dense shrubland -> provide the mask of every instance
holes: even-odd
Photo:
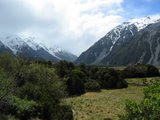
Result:
[[[66,105],[61,101],[68,96],[75,96],[83,94],[86,92],[99,92],[103,89],[118,89],[127,87],[127,83],[124,79],[124,75],[126,78],[128,74],[133,74],[132,70],[126,68],[124,71],[118,71],[110,68],[86,65],[82,64],[78,65],[65,61],[61,61],[57,63],[42,61],[30,61],[17,57],[7,54],[0,55],[0,119],[8,120],[8,118],[16,119],[21,120],[28,120],[32,118],[38,118],[44,120],[73,120],[73,114],[70,106]],[[147,68],[147,76],[152,76],[160,74],[152,65]],[[139,68],[137,68],[137,69],[139,73]]]
[[[159,71],[155,66],[151,65],[138,64],[136,65],[131,65],[126,68],[122,71],[122,76],[126,78],[137,78],[148,77],[152,77],[159,76]]]
[[[60,63],[55,64],[56,69],[59,76],[61,78],[66,82],[66,84],[69,96],[70,95],[78,95],[82,94],[87,91],[100,91],[100,89],[116,89],[123,88],[127,87],[127,84],[125,80],[121,77],[121,73],[120,73],[117,71],[116,70],[105,67],[89,66],[83,64],[77,65],[72,64],[74,63],[69,63],[65,61],[58,62]]]
[[[8,115],[20,120],[28,120],[32,118],[39,118],[45,120],[51,120],[56,119],[60,120],[69,119],[71,120],[73,118],[71,109],[69,106],[63,105],[61,104],[61,100],[66,97],[66,87],[64,83],[58,76],[55,71],[55,67],[50,67],[47,65],[31,61],[26,61],[16,57],[9,55],[1,55],[0,58],[0,113],[3,114],[4,118],[2,119],[7,120]]]

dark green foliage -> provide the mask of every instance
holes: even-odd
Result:
[[[9,54],[3,54],[1,55],[0,56],[0,67],[2,68],[7,72],[11,74],[13,74],[17,71],[16,70],[19,66],[18,60],[13,56]]]
[[[57,76],[54,71],[56,71],[52,68],[48,68],[42,65],[34,64],[30,64],[27,69],[22,69],[25,70],[26,70],[23,75],[24,76],[19,76],[17,80],[16,81],[18,80],[18,84],[16,84],[20,87],[17,90],[17,95],[22,98],[26,98],[29,100],[33,100],[37,103],[40,108],[40,118],[47,119],[49,120],[52,119],[55,109],[58,109],[57,106],[60,102],[60,99],[64,97],[64,93],[65,87],[64,85]],[[22,84],[19,83],[24,83]]]
[[[88,80],[85,84],[85,90],[88,92],[100,92],[101,91],[101,87],[99,83],[97,81],[93,80],[89,79],[91,80]]]
[[[64,77],[64,76],[69,74],[74,68],[74,64],[70,62],[65,61],[61,61],[59,62],[55,65],[56,67],[56,71],[59,77],[62,77],[60,78]]]
[[[133,78],[148,77],[152,77],[159,76],[159,70],[155,67],[151,65],[145,65],[140,64],[136,65],[129,66],[125,69],[124,69],[122,73],[125,78]]]
[[[120,118],[122,120],[159,120],[160,116],[160,83],[156,83],[156,84],[150,86],[144,90],[144,95],[145,93],[144,99],[139,103],[137,103],[133,101],[127,101],[126,106],[126,112],[128,112],[124,115],[121,115]]]
[[[60,106],[58,107],[60,107],[56,113],[58,120],[72,120],[73,118],[73,113],[70,106],[62,105]]]
[[[11,94],[13,90],[13,85],[12,78],[9,78],[7,74],[7,72],[6,74],[2,68],[0,68],[0,101],[3,100],[3,99]]]
[[[71,108],[69,106],[61,105],[61,99],[62,99],[66,96],[65,93],[66,88],[65,83],[61,80],[60,80],[55,71],[55,68],[52,67],[50,63],[45,64],[34,62],[27,62],[21,59],[16,59],[18,58],[8,55],[2,55],[0,60],[0,111],[4,116],[4,118],[8,119],[7,115],[11,115],[20,120],[28,120],[34,118],[39,118],[43,120],[51,120],[55,119],[60,120],[64,120],[64,118],[71,120],[73,119],[72,112]],[[60,112],[64,112],[62,116],[60,116]]]
[[[71,63],[64,61],[57,63],[38,61],[28,61],[14,56],[6,55],[2,55],[0,61],[0,113],[1,113],[7,116],[9,115],[14,117],[20,120],[28,120],[34,118],[38,118],[44,120],[73,120],[73,114],[70,106],[62,105],[61,100],[65,98],[67,94],[70,95],[80,95],[88,91],[100,91],[101,88],[105,89],[122,88],[127,87],[126,82],[122,79],[120,75],[117,71],[113,69],[109,69],[105,67],[91,66],[87,66],[83,64],[77,66]],[[154,71],[152,67],[150,67],[149,71]]]
[[[97,74],[98,76],[99,74],[98,79],[102,88],[105,89],[121,88],[127,87],[127,85],[126,81],[122,79],[118,73],[118,72],[113,69],[103,68],[104,69],[100,69]]]
[[[67,77],[67,82],[66,82],[69,95],[79,95],[84,93],[85,92],[84,88],[85,74],[81,71],[77,69],[78,70],[75,70],[71,71],[71,72]]]
[[[71,95],[76,95],[84,93],[85,89],[84,87],[86,87],[86,91],[100,91],[98,90],[102,88],[105,89],[122,88],[127,87],[127,83],[126,82],[121,76],[120,72],[113,69],[109,69],[105,67],[101,66],[97,66],[81,64],[77,66],[74,65],[74,64],[64,61],[60,61],[62,62],[57,63],[54,65],[56,69],[57,74],[61,77],[66,84],[68,90],[68,94]],[[94,79],[93,83],[89,81],[92,79],[93,81]]]
[[[11,96],[6,99],[4,99],[1,101],[0,108],[1,113],[8,115],[6,114],[9,114],[15,116],[15,118],[17,118],[21,120],[27,120],[32,118],[36,116],[37,115],[36,111],[37,113],[37,106],[36,102],[32,101],[28,101],[27,99],[21,99],[15,96]]]
[[[154,67],[156,66],[151,65],[147,65],[148,70],[146,71],[148,71],[147,76],[147,77],[151,77],[158,76],[160,75],[159,72],[158,68]]]

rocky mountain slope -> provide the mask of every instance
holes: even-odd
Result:
[[[61,60],[74,61],[77,57],[71,53],[67,52],[66,51],[56,47],[50,48],[47,47],[41,44],[34,42],[34,38],[30,37],[31,38],[22,39],[21,37],[14,35],[0,35],[0,53],[9,52],[9,53],[13,53],[15,55],[19,55],[27,58],[30,59],[46,60],[57,61]],[[59,51],[56,50],[59,49]]]
[[[77,58],[76,63],[96,64],[115,65],[124,65],[140,63],[150,64],[159,65],[160,63],[160,44],[159,46],[160,40],[160,16],[154,16],[152,17],[145,17],[138,19],[133,19],[120,25],[113,29],[97,42],[86,51],[82,53],[78,59]]]

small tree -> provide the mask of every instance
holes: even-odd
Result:
[[[12,80],[12,78],[9,78],[7,74],[8,73],[3,72],[5,71],[0,68],[0,103],[1,101],[2,100],[7,97],[12,93],[14,88],[13,89],[14,86]]]
[[[118,72],[113,69],[103,68],[101,69],[96,73],[99,75],[98,79],[101,86],[101,88],[106,89],[120,88],[124,88],[127,87],[127,82],[123,79],[121,78]]]
[[[84,93],[85,91],[84,87],[85,75],[83,72],[77,69],[78,70],[73,70],[67,77],[67,82],[66,83],[69,95],[79,95]]]
[[[88,80],[85,84],[85,90],[88,92],[100,92],[101,91],[101,87],[99,83],[97,81],[93,80],[89,79],[91,80]]]
[[[74,68],[75,67],[73,63],[65,61],[61,61],[57,63],[56,63],[55,67],[56,65],[56,71],[59,77],[63,78],[64,77],[70,73]]]

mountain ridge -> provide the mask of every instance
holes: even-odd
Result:
[[[152,17],[145,17],[138,19],[133,19],[123,23],[114,28],[110,31],[102,38],[93,45],[87,50],[80,55],[76,61],[76,63],[96,64],[115,65],[122,65],[135,64],[139,62],[141,63],[145,63],[145,62],[141,60],[142,61],[138,60],[142,56],[141,50],[139,53],[137,49],[137,55],[136,60],[134,60],[136,58],[132,58],[132,55],[127,54],[129,49],[128,46],[136,41],[136,36],[139,36],[140,38],[139,34],[148,27],[160,23],[160,16],[154,16]],[[155,43],[144,43],[140,46],[144,46],[143,44],[147,44],[147,46],[152,47],[156,46],[153,44]],[[125,60],[125,57],[122,60],[121,56],[125,56],[123,54],[125,54],[128,59]],[[154,51],[150,50],[148,50],[152,55],[153,57]],[[146,63],[151,64],[156,64],[153,62],[149,62],[149,61]],[[136,47],[134,48],[130,47],[136,50],[135,48],[139,49],[141,49]],[[133,62],[130,58],[129,60],[130,55],[133,60]],[[155,32],[157,32],[160,30],[156,29]],[[132,53],[136,54],[133,49]],[[123,50],[127,47],[126,51]],[[119,61],[120,59],[118,58],[121,58],[121,61]],[[152,40],[148,40],[148,42],[150,41]],[[141,41],[141,39],[138,40]]]
[[[50,48],[42,44],[36,43],[34,37],[29,37],[24,39],[16,35],[0,35],[0,50],[4,52],[9,52],[15,55],[18,55],[23,56],[27,58],[33,59],[46,60],[56,61],[65,60],[73,62],[73,61],[78,57],[73,54],[64,50],[60,49],[62,48],[57,48],[57,46],[55,50],[55,47]],[[52,52],[49,50],[52,49]],[[59,51],[57,50],[56,49],[59,49]]]

